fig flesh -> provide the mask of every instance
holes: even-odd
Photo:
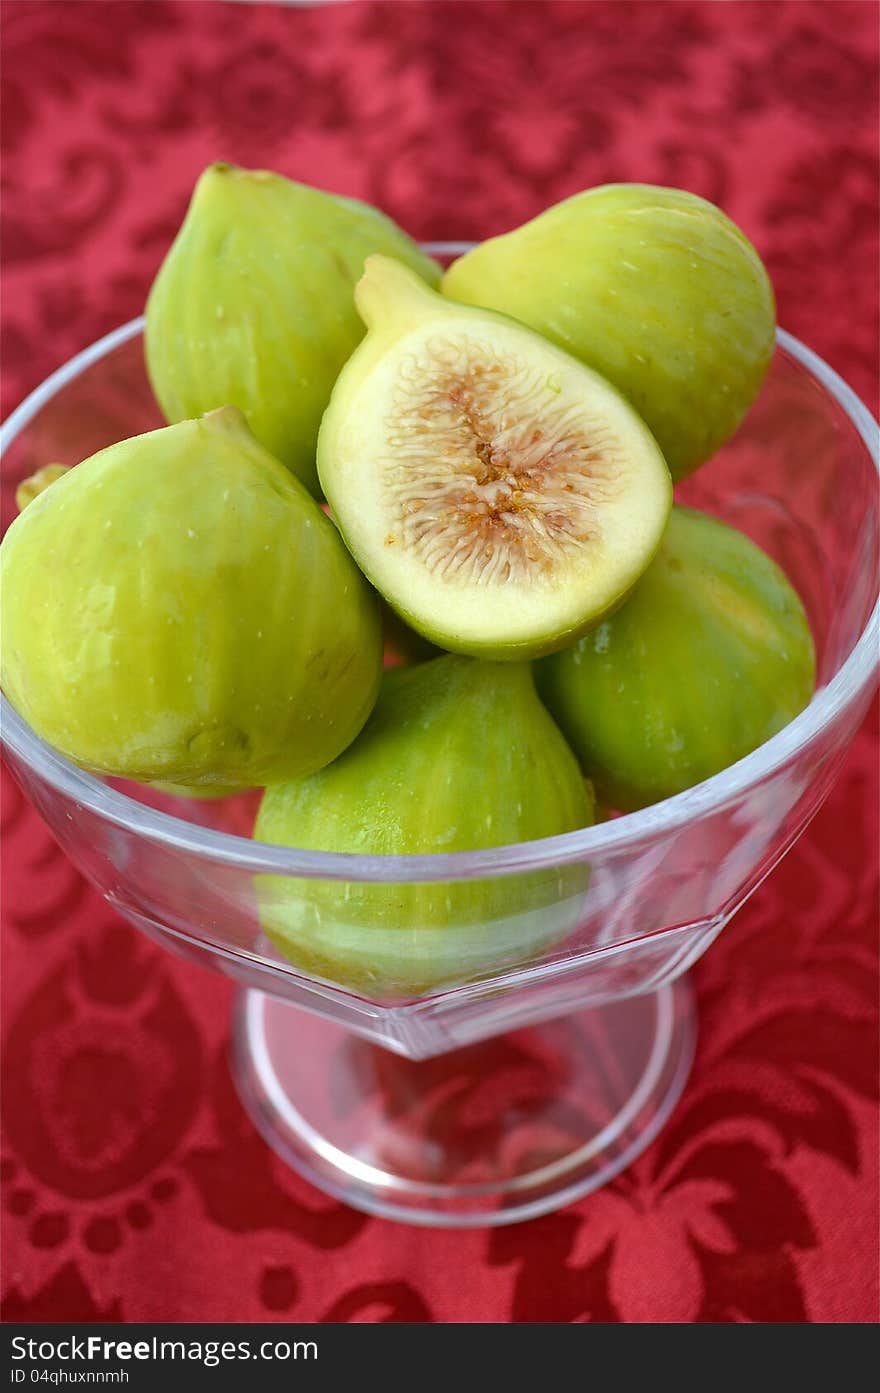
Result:
[[[341,532],[364,573],[408,625],[443,648],[496,660],[527,659],[565,645],[619,603],[644,570],[660,541],[671,503],[671,481],[661,452],[639,417],[609,383],[548,342],[504,316],[457,305],[435,293],[401,263],[377,255],[369,258],[355,298],[370,331],[341,372],[323,420],[318,443],[319,477]]]
[[[623,607],[578,643],[537,665],[537,688],[595,786],[598,798],[613,809],[631,811],[675,794],[720,772],[774,735],[808,704],[814,687],[815,661],[811,632],[801,601],[781,569],[743,533],[703,513],[676,505],[657,557]]]
[[[443,292],[457,301],[503,311],[536,330],[609,379],[627,397],[655,435],[675,480],[685,476],[711,456],[734,432],[762,384],[774,347],[775,307],[771,283],[759,255],[740,229],[718,207],[687,191],[639,184],[614,184],[587,190],[561,202],[512,232],[484,242],[452,264],[444,276]]]
[[[236,408],[228,409],[118,443],[76,466],[32,500],[8,530],[0,549],[2,585],[2,684],[8,698],[39,735],[72,761],[99,773],[140,781],[239,789],[310,772],[335,758],[358,733],[373,706],[381,674],[381,638],[377,601],[354,566],[335,529],[302,485],[256,442]]]

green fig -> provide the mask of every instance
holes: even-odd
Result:
[[[182,784],[162,781],[156,781],[149,786],[160,792],[179,799],[193,799],[201,801],[212,801],[228,797],[237,793],[250,791],[243,789],[233,789],[208,785],[203,786]]]
[[[15,500],[19,512],[60,478],[70,472],[70,467],[57,463],[50,463],[40,468],[20,483],[16,489]],[[174,797],[201,800],[213,800],[227,797],[234,791],[226,787],[215,788],[209,785],[197,786],[181,785],[159,781],[151,786]]]
[[[414,855],[474,850],[554,836],[592,823],[593,797],[570,750],[536,695],[528,664],[499,665],[448,655],[421,665],[386,672],[376,708],[357,741],[333,764],[313,777],[267,788],[253,834],[259,840],[301,848],[372,855]],[[588,875],[585,866],[466,881],[401,884],[260,878],[260,913],[266,933],[297,967],[359,992],[383,998],[411,996],[524,963],[564,937],[576,924]]]
[[[41,467],[17,486],[15,496],[16,506],[20,513],[37,497],[60,478],[69,472],[69,467],[59,463],[51,463]]]
[[[315,445],[320,420],[338,372],[364,333],[354,306],[353,289],[368,254],[379,251],[394,255],[436,285],[441,271],[392,221],[367,204],[299,184],[271,172],[217,164],[208,167],[197,182],[187,216],[155,280],[147,302],[145,336],[146,361],[153,389],[168,422],[177,422],[231,402],[243,411],[257,439],[316,494]]]
[[[741,532],[701,512],[676,506],[657,556],[624,607],[575,645],[538,665],[536,680],[542,697],[568,739],[602,802],[619,810],[630,811],[676,794],[714,775],[755,749],[793,719],[810,702],[815,676],[814,646],[803,605],[781,569]]]
[[[518,660],[555,650],[594,624],[624,597],[648,564],[660,541],[671,504],[671,480],[661,452],[639,417],[609,383],[548,342],[505,316],[457,305],[436,293],[406,267],[388,257],[373,256],[356,288],[356,302],[369,331],[340,374],[323,420],[318,443],[319,477],[341,532],[364,573],[408,625],[443,648],[495,660]]]
[[[759,255],[740,229],[716,206],[687,191],[637,184],[596,187],[569,198],[512,232],[486,241],[453,263],[444,276],[443,292],[455,300],[502,311],[535,329],[609,379],[635,407],[656,437],[675,480],[684,477],[711,456],[735,431],[762,384],[774,348],[775,308],[772,286]]]
[[[240,413],[232,407],[113,445],[76,466],[35,498],[12,524],[0,546],[2,683],[8,698],[39,735],[73,762],[102,774],[143,781],[239,788],[309,773],[336,757],[358,733],[374,704],[381,672],[380,624],[375,599],[352,563],[335,529],[301,484],[255,441]]]

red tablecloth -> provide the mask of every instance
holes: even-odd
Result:
[[[123,924],[73,870],[10,780],[5,799],[3,1310],[7,1319],[871,1321],[877,1319],[876,722],[861,732],[840,782],[807,834],[695,970],[702,1028],[693,1079],[664,1136],[615,1184],[563,1212],[503,1231],[436,1233],[369,1219],[325,1198],[276,1162],[241,1113],[226,1068],[229,984],[164,955]],[[6,410],[72,352],[138,311],[200,168],[216,157],[271,168],[379,203],[419,237],[479,237],[511,226],[586,184],[633,179],[681,184],[722,203],[755,239],[774,272],[782,322],[826,357],[870,402],[876,385],[875,5],[858,3],[418,3],[287,6],[210,3],[15,3],[4,4],[4,389]],[[155,1061],[177,1059],[173,1088],[163,1092]]]

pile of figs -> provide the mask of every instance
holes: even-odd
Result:
[[[101,775],[217,793],[266,788],[253,835],[279,845],[374,856],[470,851],[557,836],[674,795],[722,770],[779,731],[811,700],[815,653],[803,606],[781,569],[739,530],[673,502],[673,484],[706,462],[736,430],[761,386],[774,346],[773,290],[756,250],[722,211],[687,191],[617,184],[583,192],[462,256],[444,273],[398,226],[372,207],[261,172],[216,163],[205,171],[148,298],[145,337],[147,372],[168,426],[115,444],[72,468],[48,467],[19,489],[21,511],[0,546],[3,691],[37,734],[74,763]],[[266,933],[298,967],[360,991],[413,994],[525,960],[572,926],[554,907],[577,900],[569,871],[487,881],[409,883],[263,880],[260,911]],[[387,636],[409,665],[382,672]]]

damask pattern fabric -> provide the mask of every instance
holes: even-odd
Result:
[[[877,717],[861,731],[838,784],[806,835],[695,969],[701,1032],[693,1076],[668,1128],[640,1160],[607,1188],[556,1215],[495,1232],[430,1232],[367,1218],[324,1197],[274,1159],[243,1114],[226,1068],[230,984],[170,958],[126,927],[69,864],[10,778],[4,784],[3,1316],[11,1320],[876,1321],[878,1313],[877,1040]],[[507,229],[581,187],[614,179],[679,184],[721,203],[755,240],[774,275],[782,324],[817,349],[873,407],[877,403],[876,6],[870,3],[504,3],[500,1],[302,5],[15,0],[4,5],[3,413],[76,350],[140,311],[152,277],[182,216],[195,175],[213,158],[267,167],[378,203],[418,238],[479,238]],[[476,1081],[461,1098],[476,1118],[492,1107]]]

